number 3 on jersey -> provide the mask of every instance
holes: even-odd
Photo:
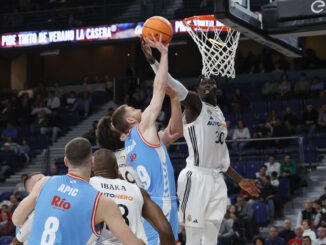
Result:
[[[59,221],[56,217],[50,216],[46,221],[44,227],[44,231],[43,231],[40,245],[53,245],[55,242],[56,237],[56,233],[59,227]]]

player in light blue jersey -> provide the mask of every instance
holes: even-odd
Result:
[[[13,222],[17,225],[22,225],[29,214],[35,209],[32,230],[28,240],[28,245],[45,245],[88,244],[91,240],[92,234],[98,237],[101,233],[96,229],[96,225],[105,222],[113,234],[124,244],[134,245],[135,244],[144,245],[145,243],[137,238],[131,231],[124,221],[122,217],[119,209],[114,202],[97,191],[88,183],[90,178],[91,168],[93,161],[91,145],[88,140],[81,138],[75,138],[66,145],[65,150],[65,162],[68,167],[68,174],[66,175],[44,178],[37,182],[29,196],[20,203],[13,215]]]
[[[125,149],[127,156],[126,162],[136,171],[143,187],[149,194],[152,200],[160,206],[170,223],[177,241],[178,224],[176,191],[174,173],[170,159],[165,146],[182,136],[182,116],[180,103],[175,91],[167,87],[168,59],[168,47],[164,45],[153,37],[155,41],[145,40],[153,47],[157,48],[161,54],[161,64],[154,80],[153,89],[153,96],[149,106],[143,112],[127,105],[122,105],[113,113],[112,120],[113,127],[120,133],[120,139],[125,142]],[[170,96],[172,111],[171,119],[168,126],[165,130],[158,133],[155,123],[161,111],[162,104],[166,93]],[[149,245],[155,245],[159,244],[159,238],[157,232],[145,220],[144,225]]]

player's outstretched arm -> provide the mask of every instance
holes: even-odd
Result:
[[[237,183],[239,184],[239,186],[251,195],[257,197],[259,197],[260,193],[260,186],[258,180],[256,180],[246,179],[242,177],[230,166],[226,172],[225,173]]]
[[[142,212],[142,216],[146,219],[159,234],[161,245],[175,245],[175,239],[173,234],[172,229],[168,221],[159,206],[150,199],[150,197],[146,191],[142,189],[140,189],[144,199],[144,203]]]
[[[168,60],[168,47],[163,45],[161,42],[161,35],[158,42],[154,37],[154,41],[148,40],[150,46],[156,48],[160,51],[161,55],[161,63],[159,67],[158,71],[155,77],[153,85],[153,96],[151,101],[149,105],[142,114],[142,118],[139,127],[141,132],[145,138],[147,140],[153,137],[153,135],[157,135],[155,123],[161,111],[162,106],[165,95],[165,91],[167,86]],[[147,131],[151,132],[146,137]]]
[[[124,221],[121,215],[120,209],[118,207],[112,200],[102,195],[100,198],[97,211],[96,213],[95,222],[97,224],[103,221],[106,223],[110,230],[120,241],[124,245],[146,245],[143,241],[137,238]]]
[[[49,177],[45,177],[38,181],[33,188],[31,193],[24,199],[22,200],[15,210],[12,217],[12,220],[15,226],[22,226],[29,215],[34,209],[35,207],[37,198],[45,182]]]
[[[194,113],[196,117],[198,116],[201,110],[202,104],[201,100],[198,94],[187,90],[187,89],[182,83],[175,79],[168,73],[168,83],[178,94],[180,102],[181,101],[183,106],[185,106],[186,110],[190,110]],[[151,66],[154,72],[157,73],[160,64],[153,58],[151,47],[145,41],[142,37],[141,39],[141,44],[142,50],[147,60]]]
[[[168,125],[164,130],[159,132],[159,135],[163,142],[165,146],[166,146],[174,142],[178,139],[183,136],[183,132],[182,113],[181,106],[179,100],[178,95],[174,89],[172,87],[168,86],[166,90],[166,94],[169,95],[171,104],[171,117]]]

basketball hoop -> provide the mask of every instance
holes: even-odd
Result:
[[[219,75],[223,77],[235,77],[234,62],[237,47],[240,35],[238,31],[226,26],[217,20],[214,15],[204,15],[200,16],[195,16],[183,19],[183,23],[187,31],[190,35],[197,45],[201,54],[203,63],[202,74],[206,76],[215,75]]]

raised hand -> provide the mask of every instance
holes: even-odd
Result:
[[[143,37],[141,37],[141,48],[147,60],[150,64],[154,64],[155,62],[155,60],[152,54],[152,50],[148,43],[147,43]]]
[[[161,41],[162,39],[162,35],[160,34],[159,40],[156,39],[154,35],[155,34],[152,34],[153,40],[153,41],[147,38],[145,38],[145,40],[148,44],[150,47],[158,49],[161,54],[164,55],[162,54],[167,54],[168,52],[168,47],[169,45],[164,46]]]
[[[166,93],[165,91],[166,95],[167,95],[172,98],[178,97],[178,95],[176,91],[169,85],[168,85],[166,89]]]
[[[260,185],[258,181],[259,180],[257,180],[244,179],[239,182],[239,186],[251,195],[257,197],[259,197],[260,193]]]

